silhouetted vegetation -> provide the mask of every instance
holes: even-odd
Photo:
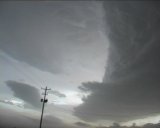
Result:
[[[102,126],[104,127],[95,127],[98,128],[160,128],[160,123],[156,124],[148,123],[142,126],[136,126],[136,125],[134,122],[132,126],[121,126],[117,123],[113,123],[113,125],[108,127]]]

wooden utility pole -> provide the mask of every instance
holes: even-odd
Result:
[[[44,95],[43,99],[41,99],[41,102],[43,102],[42,109],[41,117],[40,122],[40,124],[39,128],[41,128],[42,125],[43,115],[45,103],[49,102],[48,101],[48,99],[46,99],[47,91],[52,89],[48,89],[46,85],[46,88],[40,88],[44,90],[44,94],[41,95]]]

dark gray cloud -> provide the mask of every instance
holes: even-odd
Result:
[[[82,100],[85,102],[81,105],[75,108],[75,115],[85,120],[92,121],[96,120],[105,119],[121,121],[136,119],[160,113],[160,92],[159,94],[160,86],[160,67],[159,69],[160,61],[160,42],[159,44],[160,36],[160,27],[159,23],[160,19],[160,2],[152,1],[125,1],[121,2],[115,1],[108,1],[104,3],[104,7],[106,15],[106,32],[110,42],[109,52],[109,56],[103,81],[102,83],[95,82],[91,82],[85,83],[80,87],[81,90],[86,91],[90,91],[92,94]]]
[[[66,97],[66,95],[56,90],[52,90],[48,91],[49,94],[53,94],[54,95],[62,98]]]
[[[76,61],[77,56],[84,58],[84,55],[79,55],[79,51],[82,51],[87,54],[89,50],[86,47],[90,48],[92,46],[87,44],[92,42],[92,40],[96,32],[100,29],[101,23],[101,18],[100,10],[94,2],[76,2],[72,1],[64,2],[66,1],[60,2],[57,1],[53,2],[6,2],[1,2],[1,6],[2,6],[0,14],[1,21],[0,22],[1,33],[0,42],[0,48],[5,52],[17,60],[25,62],[33,66],[42,70],[54,73],[62,73],[67,62],[72,64],[73,60]],[[97,8],[95,12],[94,8]],[[75,57],[73,56],[78,55]]]
[[[12,128],[14,127],[19,128],[23,127],[24,128],[34,128],[39,126],[39,118],[36,116],[30,116],[29,113],[22,113],[11,110],[5,109],[0,109],[0,127],[7,128]],[[48,115],[45,115],[43,119],[43,127],[54,128],[60,127],[62,128],[69,127],[67,128],[72,127],[74,126],[72,126],[67,124],[63,122],[63,121],[56,117]]]
[[[41,107],[40,98],[41,98],[40,95],[39,90],[36,88],[28,84],[23,83],[15,81],[9,80],[10,81],[6,81],[6,85],[14,92],[14,96],[21,99],[27,103],[28,104],[32,105],[34,107],[39,108]]]
[[[1,107],[0,112],[0,127],[6,128],[10,128],[17,127],[15,128],[24,127],[24,128],[31,127],[36,127],[39,125],[35,123],[32,119],[32,118],[25,116],[22,114],[18,112],[7,109],[2,109]]]
[[[160,98],[159,90],[159,86],[156,82],[151,84],[152,86],[146,82],[138,82],[134,83],[130,82],[126,83],[112,84],[98,83],[94,82],[96,83],[86,83],[85,82],[84,87],[91,91],[91,95],[90,95],[82,100],[85,102],[81,105],[75,108],[75,112],[74,114],[84,120],[89,121],[93,121],[103,119],[113,120],[120,121],[126,121],[139,118],[145,117],[151,115],[158,114],[160,111],[159,106],[160,108],[160,103],[158,102]]]
[[[108,38],[110,42],[109,57],[106,68],[107,67],[104,78],[104,82],[126,79],[127,77],[131,77],[138,76],[145,78],[148,74],[153,77],[154,75],[158,76],[159,64],[160,64],[159,57],[160,59],[159,48],[160,47],[159,40],[159,36],[160,26],[159,24],[160,16],[159,12],[160,2],[152,1],[146,1],[148,2],[140,1],[127,1],[123,2],[105,2],[104,7],[106,14],[106,29]]]

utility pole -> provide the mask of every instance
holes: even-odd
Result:
[[[40,88],[44,90],[44,94],[41,95],[44,95],[43,99],[41,99],[41,102],[43,102],[42,109],[41,117],[40,121],[40,125],[39,128],[41,128],[42,124],[43,117],[44,107],[45,103],[49,102],[48,101],[48,99],[46,99],[47,91],[52,89],[48,89],[46,85],[46,88]]]

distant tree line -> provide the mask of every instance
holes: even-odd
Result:
[[[95,128],[160,128],[160,123],[156,124],[148,123],[144,125],[140,126],[136,126],[136,125],[134,122],[132,126],[121,126],[117,123],[113,123],[113,125],[108,127],[102,126],[103,127],[100,126]]]

